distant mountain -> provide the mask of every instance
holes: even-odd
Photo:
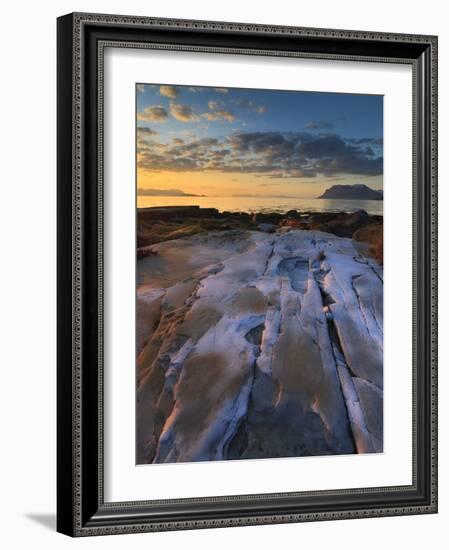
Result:
[[[363,184],[356,184],[352,185],[335,185],[326,190],[322,195],[316,198],[331,199],[345,199],[368,200],[383,200],[383,191],[374,190]]]

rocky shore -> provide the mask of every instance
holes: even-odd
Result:
[[[331,233],[337,236],[352,238],[358,242],[367,244],[365,252],[369,253],[382,263],[383,259],[383,217],[372,215],[363,210],[350,213],[341,212],[303,213],[293,209],[285,213],[271,212],[261,212],[253,214],[245,212],[220,212],[214,208],[201,208],[197,206],[177,206],[175,207],[158,207],[138,209],[137,230],[137,257],[142,259],[147,253],[143,249],[149,245],[168,240],[180,238],[213,230],[220,231],[236,229],[256,230],[271,233],[281,230],[286,231],[294,229],[321,231]]]
[[[138,217],[140,259],[137,264],[137,458],[138,464],[383,452],[383,277],[380,263],[359,249],[355,234],[382,223],[362,210],[353,214],[304,214],[294,211],[283,214],[233,214],[195,207],[140,209]]]

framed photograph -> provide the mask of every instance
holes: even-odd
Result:
[[[437,37],[78,13],[58,18],[58,532],[78,536],[428,513],[437,512],[436,233],[437,167]]]

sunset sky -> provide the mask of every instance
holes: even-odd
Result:
[[[187,194],[214,196],[250,195],[280,197],[316,197],[333,184],[363,183],[375,189],[382,189],[383,157],[383,96],[225,88],[194,87],[151,84],[137,84],[137,183],[139,196],[180,196]]]

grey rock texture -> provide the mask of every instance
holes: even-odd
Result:
[[[257,229],[260,231],[267,233],[273,233],[275,232],[277,227],[275,224],[267,223],[262,223],[258,225]]]
[[[351,240],[323,232],[295,230],[273,233],[230,230],[197,235],[150,246],[154,253],[138,261],[137,321],[137,463],[152,463],[383,452],[383,291],[382,270],[374,260],[360,256]]]

